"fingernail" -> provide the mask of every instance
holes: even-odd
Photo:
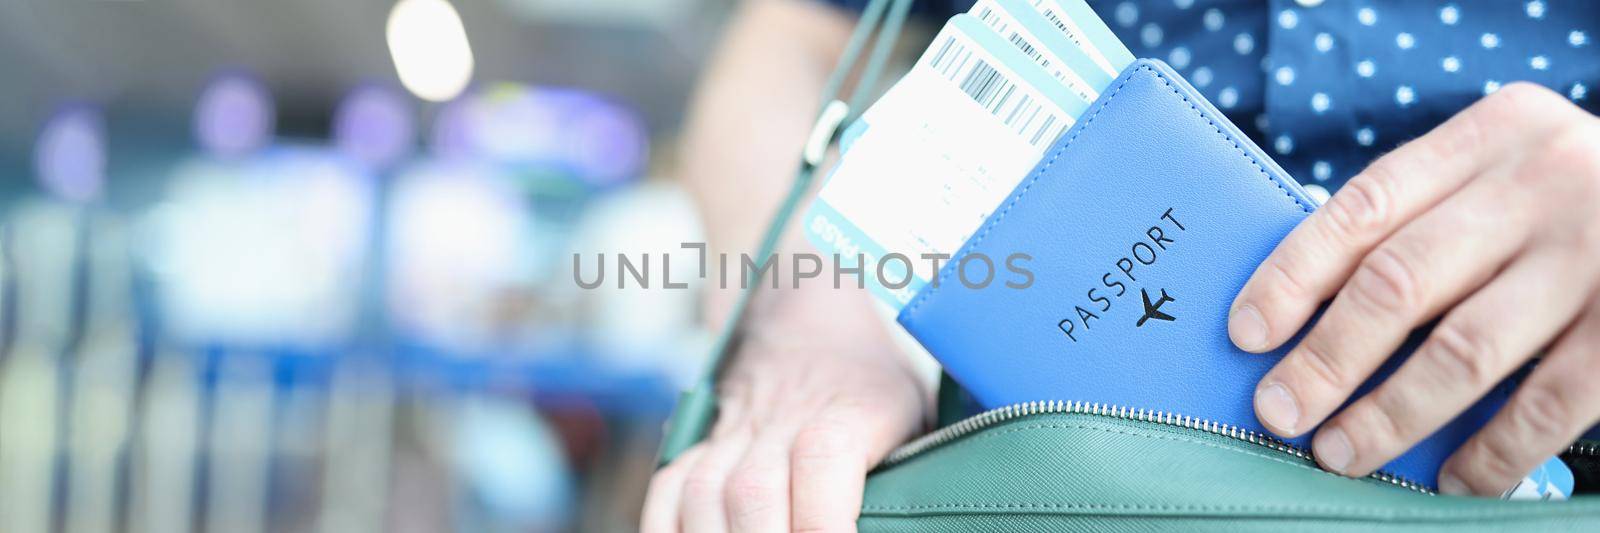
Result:
[[[1446,495],[1459,496],[1466,496],[1471,494],[1470,488],[1459,478],[1449,473],[1441,473],[1439,476],[1439,492]]]
[[[1244,304],[1235,308],[1230,315],[1228,331],[1230,338],[1235,345],[1247,351],[1254,351],[1262,349],[1266,343],[1267,327],[1261,314],[1253,305]]]
[[[1329,469],[1342,474],[1346,472],[1353,458],[1353,449],[1347,435],[1340,429],[1336,427],[1319,430],[1313,442],[1313,450],[1319,462]]]
[[[1274,382],[1259,389],[1255,398],[1255,407],[1258,415],[1268,427],[1279,434],[1290,435],[1294,434],[1297,422],[1300,416],[1298,407],[1295,400],[1286,387],[1280,383]]]

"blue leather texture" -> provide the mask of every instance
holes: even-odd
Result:
[[[1286,353],[1250,354],[1232,346],[1227,334],[1227,313],[1232,300],[1259,262],[1316,206],[1299,185],[1162,61],[1145,59],[1130,65],[1061,139],[939,273],[938,282],[923,288],[897,318],[944,366],[947,372],[987,408],[1038,400],[1076,400],[1171,412],[1266,433],[1253,412],[1252,397],[1258,380]],[[1510,388],[1504,384],[1442,430],[1384,468],[1385,472],[1434,488],[1440,464],[1504,403]],[[1017,290],[997,281],[980,288],[985,263],[964,257],[987,256],[997,266],[1015,252],[1032,256],[1018,264],[1035,274],[1032,286]],[[1378,372],[1368,387],[1393,370],[1409,351],[1413,341]],[[1288,442],[1309,447],[1309,435]],[[961,280],[960,268],[968,268],[970,285]]]

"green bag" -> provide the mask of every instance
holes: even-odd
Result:
[[[1600,531],[1600,496],[1581,496],[1567,502],[1538,502],[1435,496],[1418,487],[1383,476],[1352,480],[1319,470],[1308,451],[1247,430],[1173,414],[1081,403],[1039,402],[996,409],[948,425],[897,450],[868,477],[859,524],[860,531],[1140,531],[1161,530],[1372,531],[1389,529],[1415,531]],[[791,188],[764,234],[756,257],[769,257],[811,184],[816,169],[840,128],[864,108],[909,10],[911,0],[870,0],[834,73],[825,84],[823,103]],[[664,465],[704,438],[716,416],[715,383],[738,344],[740,325],[756,282],[742,292],[713,346],[705,373],[679,399],[663,438],[658,464]],[[1579,443],[1565,455],[1583,486],[1600,472],[1600,443]],[[838,94],[870,39],[873,45],[847,104]],[[956,390],[948,379],[941,389],[941,416],[962,412],[946,401]]]
[[[868,479],[859,526],[861,531],[1353,531],[1600,531],[1600,496],[1580,496],[1565,502],[1515,501],[1433,495],[1416,486],[1381,476],[1353,480],[1320,470],[1307,451],[1249,431],[1172,414],[1070,402],[1038,402],[992,410],[952,424],[897,449]],[[1581,473],[1600,465],[1600,453],[1592,443],[1579,443],[1564,456]]]

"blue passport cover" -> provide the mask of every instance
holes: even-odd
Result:
[[[938,282],[924,287],[897,318],[981,404],[990,408],[1034,400],[1075,400],[1170,412],[1267,433],[1255,416],[1251,399],[1257,382],[1288,349],[1256,355],[1235,348],[1227,334],[1227,312],[1233,298],[1262,259],[1316,206],[1301,187],[1168,66],[1158,60],[1139,60],[1125,70],[941,270]],[[1440,464],[1504,403],[1509,388],[1504,384],[1449,425],[1385,467],[1382,471],[1433,488]],[[1020,263],[1035,275],[1031,287],[1016,290],[996,281],[983,288],[968,287],[956,272],[965,256],[983,254],[999,265],[1012,253],[1027,253],[1033,260]],[[1409,351],[1413,341],[1383,367],[1363,391],[1393,370]],[[966,262],[974,286],[984,279],[984,261]],[[1286,441],[1309,447],[1310,435]]]

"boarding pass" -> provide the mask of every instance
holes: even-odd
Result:
[[[940,259],[952,256],[1113,78],[1133,57],[1107,30],[1098,33],[1110,39],[1089,44],[1103,23],[1090,12],[1089,20],[1067,20],[1080,0],[980,0],[969,13],[951,18],[911,70],[842,134],[842,155],[802,222],[809,239],[825,252],[836,254],[841,267],[861,266],[861,280],[883,301],[897,310],[936,275]]]

